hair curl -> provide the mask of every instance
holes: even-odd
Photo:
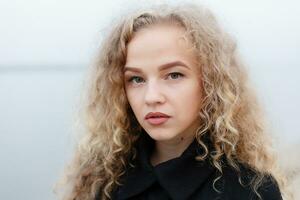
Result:
[[[66,171],[66,179],[70,186],[70,191],[65,195],[64,200],[94,200],[97,196],[103,199],[109,199],[112,192],[119,182],[131,158],[135,158],[136,152],[134,145],[138,138],[141,128],[134,115],[127,100],[124,88],[123,75],[123,67],[126,61],[126,49],[129,42],[139,30],[160,23],[173,23],[185,28],[187,37],[191,42],[197,54],[202,75],[204,95],[202,102],[202,108],[199,114],[202,122],[196,132],[196,138],[206,151],[203,155],[198,156],[197,160],[202,160],[209,156],[218,170],[222,174],[221,156],[225,156],[230,166],[239,171],[239,162],[258,172],[251,182],[251,186],[256,193],[262,181],[264,176],[272,175],[276,180],[284,196],[285,179],[277,167],[276,158],[271,145],[270,138],[267,133],[262,110],[259,105],[254,92],[249,83],[246,71],[237,54],[235,41],[225,32],[221,28],[212,13],[206,8],[196,5],[185,4],[174,6],[160,5],[145,10],[143,9],[121,18],[111,30],[103,41],[97,62],[93,67],[91,73],[83,121],[86,128],[84,135],[76,150],[75,156]],[[200,138],[209,133],[215,151],[210,152]]]

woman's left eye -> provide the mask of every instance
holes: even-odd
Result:
[[[171,77],[171,79],[177,79],[183,77],[184,75],[178,72],[174,72],[167,75]]]

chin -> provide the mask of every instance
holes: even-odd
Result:
[[[158,141],[166,141],[175,139],[177,137],[173,134],[168,133],[164,132],[163,134],[163,131],[159,131],[157,132],[147,132],[148,134],[153,140]]]

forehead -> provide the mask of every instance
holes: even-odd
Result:
[[[181,61],[190,65],[196,62],[195,50],[194,52],[191,42],[186,37],[186,32],[184,28],[177,25],[172,25],[161,24],[157,25],[153,25],[149,27],[141,29],[135,34],[133,38],[128,44],[127,49],[126,66],[131,66],[143,68],[148,67],[160,66],[166,63],[177,61]]]

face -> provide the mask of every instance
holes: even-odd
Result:
[[[195,52],[191,48],[191,44],[183,38],[184,32],[183,28],[173,25],[154,25],[138,31],[128,45],[126,63],[124,69],[124,78],[126,94],[130,105],[139,123],[145,131],[149,134],[151,138],[157,141],[162,141],[181,140],[186,137],[191,137],[195,135],[195,132],[199,125],[199,113],[201,106],[202,93],[201,80],[196,60]],[[150,112],[154,113],[159,112],[156,116],[146,117]],[[164,114],[166,116],[158,117]]]

